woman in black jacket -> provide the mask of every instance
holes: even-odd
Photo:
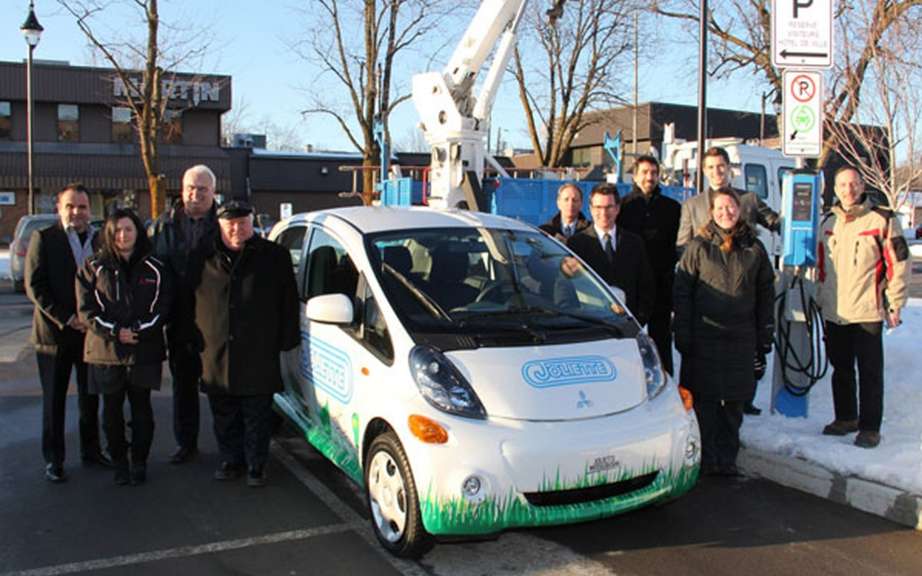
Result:
[[[688,245],[678,266],[674,290],[675,317],[674,324],[676,346],[682,357],[682,384],[692,392],[702,436],[702,469],[705,474],[737,475],[736,460],[739,447],[739,432],[745,402],[752,396],[756,381],[755,366],[771,348],[773,329],[774,276],[766,251],[750,226],[740,219],[740,199],[734,190],[724,188],[710,193],[711,220]]]
[[[92,391],[104,395],[103,424],[111,456],[116,467],[115,484],[142,484],[146,479],[146,462],[153,438],[154,424],[150,396],[151,390],[160,388],[162,365],[165,355],[163,327],[169,312],[171,294],[167,272],[161,262],[151,256],[151,246],[139,219],[131,210],[118,209],[106,220],[100,251],[85,263],[77,277],[77,296],[80,317],[88,326],[83,356],[89,367],[89,386]],[[131,463],[129,467],[123,408],[126,395],[129,401],[131,414]]]

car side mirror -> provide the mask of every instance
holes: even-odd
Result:
[[[315,296],[308,300],[306,308],[306,315],[309,320],[317,322],[332,324],[352,324],[354,317],[354,310],[352,300],[344,294],[338,293]]]

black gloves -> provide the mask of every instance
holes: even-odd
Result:
[[[753,365],[754,369],[754,375],[757,382],[762,379],[766,371],[766,361],[765,354],[760,352],[756,352]]]

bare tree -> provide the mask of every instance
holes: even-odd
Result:
[[[201,55],[207,50],[207,43],[203,43],[199,34],[189,35],[183,42],[179,29],[172,29],[177,39],[169,39],[169,50],[163,49],[166,44],[161,36],[162,29],[170,27],[161,22],[157,0],[125,0],[120,7],[113,2],[102,0],[58,0],[59,4],[72,15],[91,46],[115,69],[116,82],[120,83],[125,95],[122,103],[131,109],[133,123],[137,132],[140,156],[148,183],[152,217],[157,217],[164,206],[163,176],[159,168],[160,161],[159,138],[162,132],[169,102],[169,93],[164,93],[164,86],[169,91],[174,76],[164,70],[176,70],[184,62]],[[138,41],[99,22],[100,14],[116,8],[130,10],[143,23],[146,35],[143,41]]]
[[[840,3],[835,17],[838,29],[837,42],[840,47],[836,59],[836,66],[827,81],[828,90],[825,114],[826,125],[852,122],[862,102],[862,88],[870,67],[881,51],[883,40],[894,26],[922,18],[922,0],[853,0]],[[717,76],[729,76],[736,72],[747,71],[763,77],[777,95],[782,91],[782,75],[771,64],[771,0],[713,0],[709,3],[708,24],[709,33],[717,42],[709,74]],[[658,14],[687,22],[690,26],[698,20],[698,0],[655,0],[652,10]],[[818,165],[823,166],[831,153],[838,145],[833,134],[825,140]]]
[[[896,210],[904,204],[914,180],[922,177],[922,150],[919,139],[922,135],[922,68],[919,64],[922,53],[922,22],[915,20],[895,22],[883,37],[867,71],[866,93],[854,115],[854,121],[849,123],[830,123],[827,128],[836,144],[836,152],[850,165],[858,169],[867,184],[885,194],[891,207]],[[847,50],[849,34],[843,34]]]
[[[622,58],[631,46],[631,4],[618,0],[569,0],[561,17],[551,20],[547,19],[543,3],[534,3],[528,17],[529,31],[520,34],[520,43],[514,54],[513,69],[526,119],[528,131],[536,157],[542,166],[557,167],[563,160],[576,134],[589,123],[585,112],[598,107],[625,101],[619,97],[620,90],[616,83]]]
[[[374,134],[376,119],[382,123],[385,137],[389,140],[389,117],[395,108],[409,99],[411,94],[398,89],[397,66],[401,56],[423,37],[433,31],[433,27],[443,14],[440,9],[441,0],[311,0],[304,12],[313,24],[306,39],[292,46],[301,57],[318,66],[324,76],[332,76],[339,85],[339,90],[319,89],[311,91],[309,107],[302,111],[304,115],[322,114],[333,117],[354,147],[363,154],[363,201],[368,205],[372,200],[374,188],[374,172],[380,153]]]

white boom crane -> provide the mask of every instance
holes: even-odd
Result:
[[[485,160],[505,176],[505,172],[485,151],[485,139],[490,130],[489,117],[504,71],[515,45],[516,32],[528,0],[484,0],[443,72],[430,72],[414,75],[412,85],[413,99],[421,120],[421,127],[432,150],[429,203],[433,207],[446,208],[464,206],[483,209],[470,203],[477,197],[483,177]],[[498,42],[498,46],[489,70],[477,97],[473,93],[477,75]],[[564,0],[557,0],[548,14],[552,19],[559,17]]]

